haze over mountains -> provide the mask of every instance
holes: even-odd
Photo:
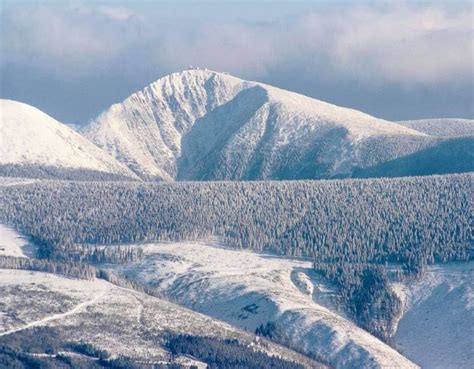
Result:
[[[225,180],[304,179],[421,175],[473,171],[474,124],[472,120],[440,120],[389,122],[355,110],[340,107],[260,83],[247,81],[214,71],[193,69],[163,77],[120,103],[115,104],[82,129],[82,136],[36,109],[23,104],[6,100],[2,101],[2,171],[23,175],[35,167],[85,170],[117,176],[158,180]],[[47,173],[61,176],[61,172],[44,169]]]

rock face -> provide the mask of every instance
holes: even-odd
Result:
[[[142,177],[155,177],[166,180],[205,180],[284,179],[351,177],[356,169],[366,168],[411,154],[436,144],[440,139],[401,125],[376,118],[358,111],[337,106],[260,83],[241,80],[229,75],[206,70],[188,70],[161,78],[128,98],[123,102],[112,106],[83,130],[84,135]]]
[[[91,171],[127,177],[136,177],[128,168],[75,131],[39,110],[26,104],[10,100],[0,100],[0,166],[4,168],[10,166],[24,167],[33,170],[37,167],[59,170]]]

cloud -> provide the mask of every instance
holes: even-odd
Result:
[[[331,59],[338,69],[359,78],[367,79],[377,75],[391,81],[412,82],[423,82],[458,81],[469,76],[472,71],[472,14],[468,12],[449,14],[447,10],[439,7],[414,8],[406,6],[380,12],[367,8],[358,9],[351,14],[347,22],[342,19],[330,20],[337,27],[334,31],[338,34],[330,51]]]
[[[120,7],[108,6],[103,5],[98,7],[98,12],[114,20],[121,21],[125,21],[135,16],[135,13],[129,9],[124,7]]]
[[[158,16],[139,15],[125,7],[102,6],[94,7],[52,7],[40,6],[35,9],[13,9],[3,30],[7,62],[34,64],[39,68],[53,68],[57,72],[92,73],[107,63],[116,62],[126,54],[134,53],[138,46],[151,60],[136,60],[137,66],[150,61],[160,68],[171,69],[191,64],[201,65],[238,74],[262,76],[280,66],[299,64],[306,71],[316,68],[322,72],[360,80],[385,80],[405,83],[451,81],[463,80],[472,73],[472,13],[462,8],[454,12],[442,5],[416,6],[405,3],[380,7],[352,6],[346,9],[337,8],[333,11],[302,14],[270,22],[248,22],[222,19],[177,21],[162,19]]]
[[[64,78],[79,78],[84,74],[93,73],[120,56],[137,39],[139,31],[135,23],[129,22],[124,25],[124,21],[131,18],[133,14],[121,8],[100,7],[96,9],[85,7],[67,7],[37,6],[32,9],[24,8],[16,8],[2,15],[2,49],[3,53],[2,64],[17,64],[47,71]]]
[[[264,81],[337,103],[381,114],[385,111],[393,112],[401,108],[392,106],[394,100],[410,102],[423,96],[430,96],[431,101],[423,100],[423,109],[438,109],[440,102],[464,109],[462,115],[472,115],[473,108],[465,94],[473,89],[473,12],[471,3],[394,1],[386,2],[328,2],[324,7],[288,3],[281,13],[276,10],[269,16],[248,2],[238,15],[222,2],[207,7],[180,2],[161,6],[156,3],[118,1],[113,3],[42,3],[38,5],[8,6],[1,10],[1,46],[0,73],[10,70],[27,70],[30,75],[50,76],[59,82],[83,86],[82,81],[92,81],[91,89],[96,89],[106,104],[120,100],[125,92],[117,94],[117,83],[104,82],[117,79],[121,86],[138,88],[167,73],[184,69],[190,64],[231,73],[244,78]],[[13,76],[9,76],[9,87],[18,91]],[[116,87],[93,86],[93,82],[110,84]],[[463,102],[462,108],[454,100]],[[366,99],[357,95],[368,94]],[[441,88],[446,94],[441,97]]]

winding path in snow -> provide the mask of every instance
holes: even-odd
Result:
[[[58,320],[77,313],[88,306],[95,304],[99,300],[104,297],[108,289],[104,286],[102,290],[96,295],[92,299],[82,302],[77,305],[72,309],[64,313],[56,314],[50,316],[39,320],[28,323],[26,325],[3,332],[0,332],[0,337],[8,335],[24,330],[34,327],[40,326],[55,320]]]

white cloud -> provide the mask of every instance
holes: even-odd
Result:
[[[24,8],[16,9],[3,16],[5,21],[2,27],[3,55],[2,62],[28,65],[34,68],[41,68],[51,72],[61,77],[79,77],[85,73],[92,73],[105,64],[120,56],[137,37],[137,28],[135,24],[123,25],[124,12],[118,20],[118,13],[104,15],[104,9],[99,10],[83,7],[69,7],[65,8],[55,7],[39,6],[33,9]]]
[[[366,79],[377,75],[392,81],[421,82],[436,82],[463,79],[470,74],[472,66],[472,14],[461,12],[450,15],[445,9],[438,7],[415,8],[404,6],[382,12],[364,8],[354,11],[347,20],[339,19],[333,22],[338,25],[335,30],[338,36],[334,40],[334,44],[330,51],[332,61],[340,70],[360,78]]]
[[[73,78],[85,73],[93,74],[111,64],[120,65],[121,59],[135,63],[138,68],[152,64],[158,69],[170,70],[194,64],[256,78],[291,67],[305,73],[349,78],[373,83],[394,82],[405,84],[419,83],[456,82],[472,78],[473,39],[472,10],[467,6],[450,9],[447,5],[412,5],[408,3],[393,2],[378,7],[354,6],[344,9],[340,5],[332,11],[302,14],[272,22],[250,23],[222,18],[161,19],[159,14],[136,14],[128,8],[108,6],[88,7],[50,7],[42,6],[32,9],[15,9],[9,12],[2,30],[4,42],[4,62],[18,63],[48,70]],[[141,60],[135,57],[138,48]]]
[[[108,6],[103,5],[98,7],[98,11],[102,14],[112,19],[119,21],[125,21],[135,16],[135,13],[129,9],[124,7],[120,7]]]

